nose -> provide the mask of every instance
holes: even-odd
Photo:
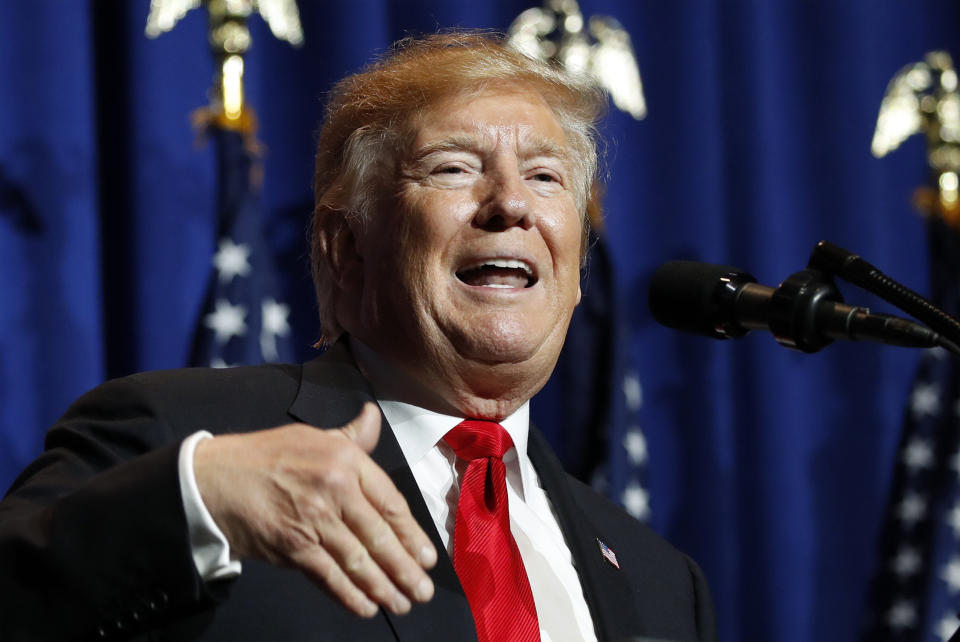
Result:
[[[484,188],[487,192],[482,200],[474,221],[477,226],[495,231],[517,226],[526,229],[532,226],[534,221],[531,205],[530,193],[518,171],[514,170],[500,173],[490,178]]]

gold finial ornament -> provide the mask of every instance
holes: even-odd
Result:
[[[251,46],[251,38],[247,20],[254,13],[260,13],[276,37],[299,47],[303,42],[303,33],[295,0],[152,0],[145,31],[148,37],[154,38],[170,30],[191,10],[206,5],[209,15],[209,41],[216,63],[215,80],[211,98],[212,104],[200,114],[195,116],[195,120],[213,122],[225,128],[252,134],[256,123],[251,110],[245,105],[243,86],[244,55]]]
[[[871,147],[874,156],[881,157],[895,149],[907,138],[919,132],[925,132],[927,144],[927,159],[933,173],[933,187],[920,188],[915,195],[915,204],[926,214],[938,215],[960,230],[960,120],[960,94],[958,90],[958,77],[949,54],[943,50],[927,53],[923,61],[907,65],[898,72],[890,82],[882,102]]]
[[[571,73],[590,73],[610,95],[615,106],[639,120],[645,117],[646,107],[639,69],[629,35],[619,22],[609,16],[592,16],[586,24],[575,0],[546,0],[543,7],[527,9],[516,18],[508,30],[508,42],[515,48],[533,58],[561,63]]]

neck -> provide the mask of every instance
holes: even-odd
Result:
[[[532,383],[517,376],[518,368],[513,364],[485,364],[459,363],[454,367],[445,367],[441,360],[427,357],[421,361],[434,364],[431,368],[408,368],[376,351],[351,335],[349,343],[352,353],[365,377],[370,381],[380,399],[406,402],[441,414],[498,421],[512,414],[531,398],[546,381]]]

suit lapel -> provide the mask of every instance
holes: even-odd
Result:
[[[579,507],[570,490],[568,477],[541,433],[531,426],[528,449],[530,457],[556,514],[572,556],[599,640],[623,639],[643,629],[631,600],[632,592],[627,574],[609,562],[601,553],[598,541],[609,543],[606,535],[598,530]]]
[[[433,640],[439,641],[460,640],[477,640],[472,613],[458,578],[414,477],[395,437],[387,422],[383,419],[381,437],[372,455],[373,459],[387,472],[400,492],[407,498],[412,514],[430,538],[438,553],[438,562],[430,572],[435,588],[435,595],[428,604],[413,607],[410,613],[404,616],[388,615],[399,640]]]
[[[406,616],[396,616],[381,610],[400,640],[422,640],[442,642],[450,640],[477,640],[472,615],[449,556],[446,552],[418,486],[389,424],[382,419],[380,440],[370,457],[388,473],[397,488],[406,499],[412,514],[431,539],[438,553],[438,562],[430,572],[436,590],[431,602],[416,606]],[[338,427],[352,420],[366,401],[376,402],[369,385],[355,365],[342,340],[318,358],[304,364],[299,392],[289,411],[292,416],[302,422],[322,428]]]

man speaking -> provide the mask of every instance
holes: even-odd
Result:
[[[579,297],[579,278],[597,164],[594,126],[605,100],[593,85],[507,49],[497,37],[450,34],[400,42],[385,58],[335,86],[318,140],[311,261],[327,352],[307,364],[146,373],[109,382],[82,397],[48,433],[45,452],[20,475],[0,507],[0,640],[142,639],[147,640],[527,640],[714,639],[713,609],[698,566],[606,500],[563,473],[543,438],[528,426],[529,402],[550,377]]]

